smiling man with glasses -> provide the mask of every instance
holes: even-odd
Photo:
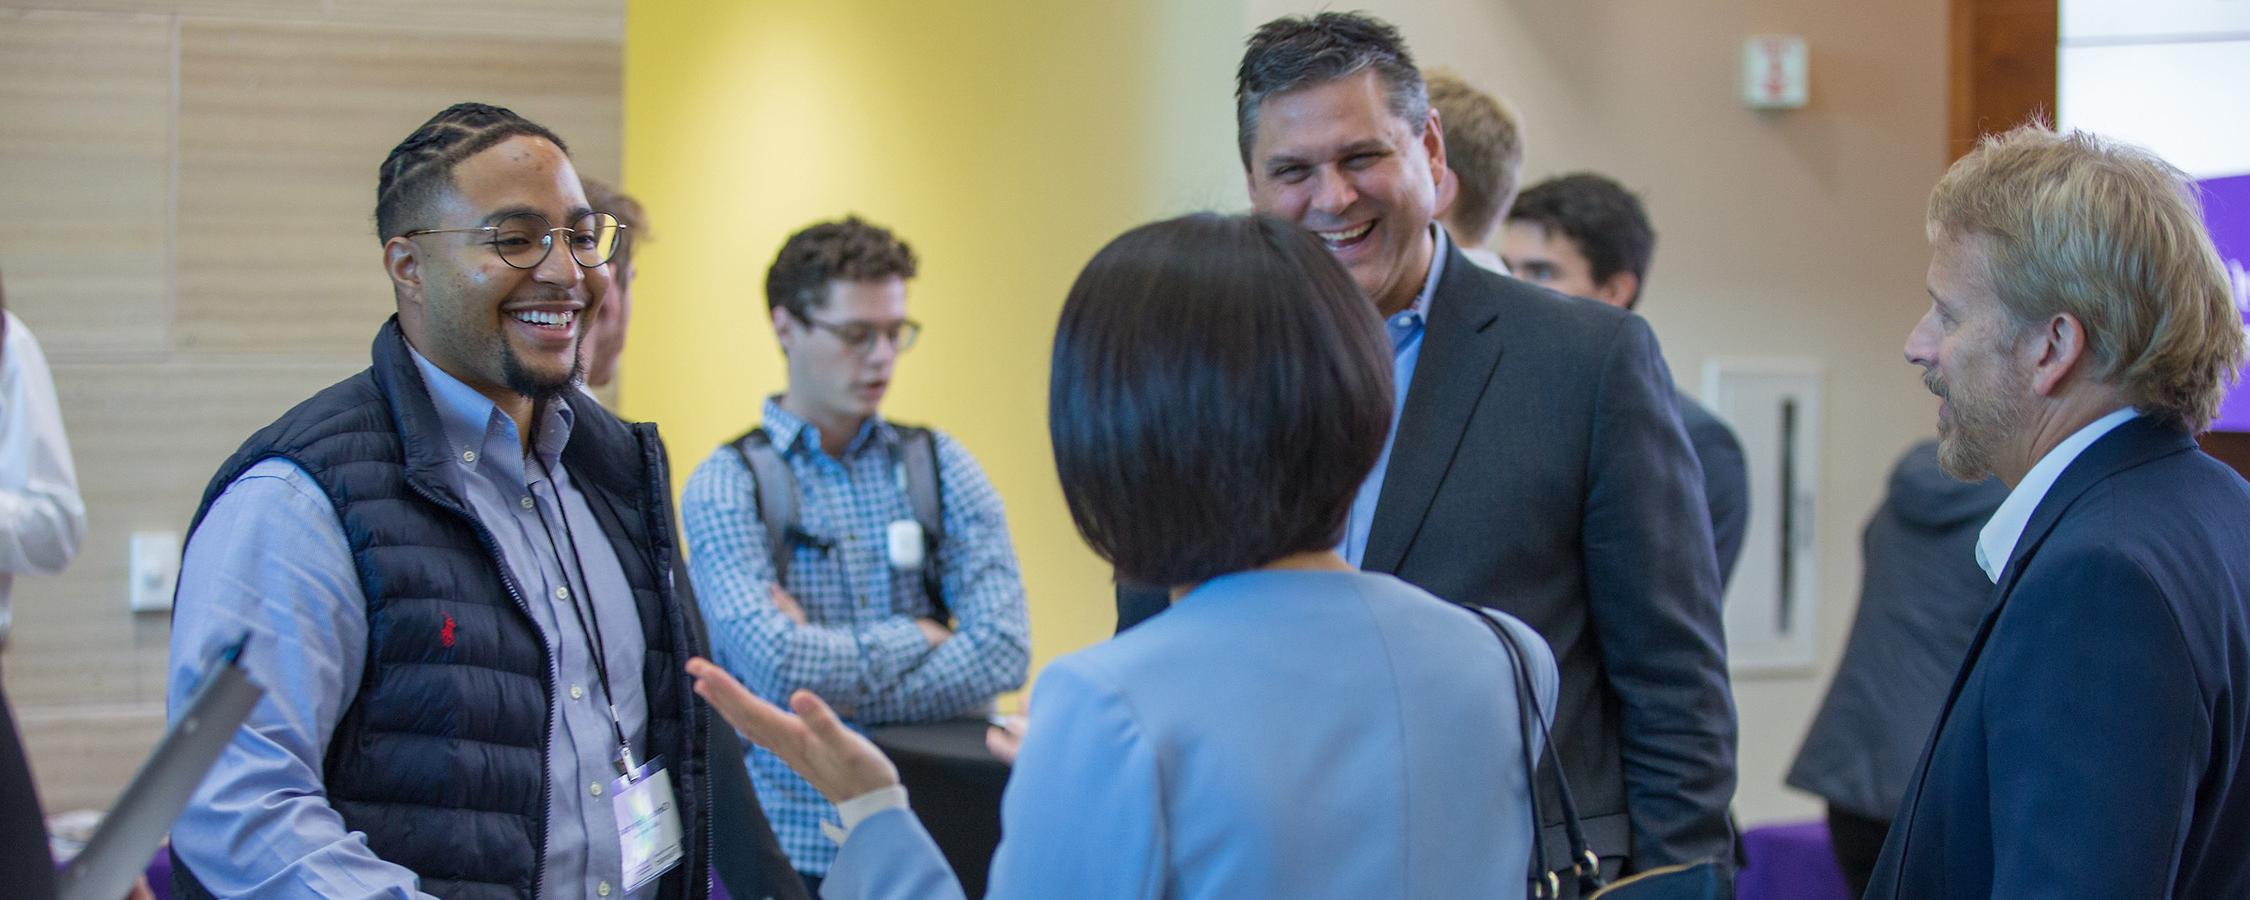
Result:
[[[787,239],[766,277],[770,321],[787,361],[788,387],[764,403],[762,425],[713,453],[690,477],[681,501],[693,577],[713,634],[714,659],[759,695],[778,703],[802,687],[827,698],[857,726],[936,721],[981,711],[998,693],[1022,686],[1028,668],[1028,622],[1021,580],[999,497],[970,453],[944,433],[885,421],[878,413],[901,355],[915,344],[921,327],[907,316],[907,281],[917,274],[914,252],[889,231],[854,218],[811,225]],[[815,888],[837,852],[821,825],[841,823],[837,809],[770,752],[753,748],[748,763],[760,797],[791,862]]]
[[[710,894],[712,860],[762,859],[766,877],[731,882],[734,896],[803,896],[742,778],[733,733],[693,696],[682,665],[705,648],[696,605],[678,568],[661,442],[653,426],[624,424],[575,389],[585,327],[606,297],[622,231],[607,213],[590,208],[561,138],[501,107],[462,103],[437,114],[391,151],[379,170],[375,230],[398,312],[375,336],[371,367],[315,395],[248,439],[220,468],[191,527],[174,603],[169,698],[176,717],[208,664],[230,645],[268,691],[180,818],[174,838],[178,897],[591,898],[698,900]]]

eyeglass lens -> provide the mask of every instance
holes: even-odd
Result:
[[[493,233],[493,245],[506,263],[517,268],[528,269],[538,266],[550,252],[555,231],[544,217],[532,214],[519,214],[502,219]],[[615,217],[606,213],[593,213],[578,219],[568,231],[569,252],[580,265],[591,268],[605,264],[614,256],[624,240],[622,227]]]
[[[855,352],[866,352],[872,349],[877,336],[888,337],[897,349],[902,352],[912,347],[921,329],[918,323],[908,320],[881,326],[865,322],[850,322],[839,325],[820,324],[832,329],[841,342]]]

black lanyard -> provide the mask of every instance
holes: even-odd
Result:
[[[570,565],[566,565],[552,525],[545,517],[543,507],[534,499],[533,507],[540,520],[563,577],[565,591],[569,593],[570,607],[593,656],[594,666],[619,750],[615,762],[621,774],[630,780],[636,767],[615,703],[615,695],[607,669],[605,643],[600,630],[598,612],[592,599],[582,560],[561,494],[559,484],[545,458],[534,451],[558,508],[565,540],[570,548]],[[580,579],[576,587],[571,586],[571,572],[575,568]]]

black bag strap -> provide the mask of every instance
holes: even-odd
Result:
[[[938,552],[944,541],[943,494],[933,432],[929,429],[891,423],[898,436],[894,457],[914,516],[922,531],[924,546],[922,577],[927,597],[933,608],[933,619],[950,624],[951,614],[943,593],[941,558]]]
[[[765,529],[767,546],[774,570],[775,584],[785,581],[792,555],[788,534],[796,527],[798,501],[794,476],[766,431],[760,426],[737,438],[732,445],[750,472],[754,485],[754,499],[759,517]]]
[[[941,544],[944,534],[942,495],[933,431],[923,428],[893,424],[899,436],[899,462],[905,473],[907,494],[915,518],[924,532],[925,540],[933,546]]]
[[[944,597],[939,553],[944,541],[943,495],[933,432],[928,429],[891,423],[898,436],[893,455],[894,466],[914,516],[922,531],[925,551],[921,577],[936,620],[950,623],[951,613]],[[752,476],[757,513],[763,525],[777,585],[786,579],[792,556],[791,538],[798,527],[799,500],[795,478],[784,457],[761,426],[738,437],[732,444]]]
[[[1538,784],[1540,767],[1534,760],[1531,749],[1534,736],[1539,742],[1554,782],[1573,861],[1570,870],[1577,878],[1581,895],[1590,895],[1604,886],[1598,862],[1586,838],[1568,782],[1561,769],[1546,714],[1540,706],[1524,654],[1507,628],[1479,607],[1461,605],[1488,628],[1501,643],[1509,659],[1519,711],[1526,719],[1522,756],[1530,802],[1533,848],[1529,870],[1530,898],[1546,900],[1559,896],[1560,870],[1549,869]]]

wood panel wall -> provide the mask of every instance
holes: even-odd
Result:
[[[1949,45],[1950,54],[1947,159],[1954,159],[1968,152],[1982,134],[2003,132],[2036,116],[2052,123],[2057,101],[2057,69],[2059,50],[2059,0],[1949,0]]]
[[[317,389],[365,366],[373,332],[393,307],[371,222],[377,167],[390,148],[430,115],[454,101],[479,100],[509,106],[564,136],[583,174],[614,180],[620,172],[623,0],[383,0],[0,0],[0,267],[8,304],[37,335],[50,358],[88,512],[87,543],[65,575],[16,580],[14,633],[0,659],[48,811],[107,806],[163,727],[168,618],[126,610],[127,540],[136,531],[182,531],[216,465],[247,435]]]

